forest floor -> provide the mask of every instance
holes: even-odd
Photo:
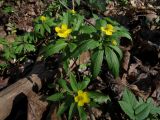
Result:
[[[115,80],[112,74],[102,66],[103,72],[100,79],[95,79],[89,87],[89,89],[94,89],[102,91],[105,94],[109,95],[113,103],[111,104],[104,104],[97,108],[93,108],[92,110],[94,118],[102,120],[119,120],[124,119],[122,113],[123,113],[117,104],[117,100],[121,99],[124,88],[125,85],[133,92],[135,96],[140,97],[145,100],[149,97],[153,98],[154,102],[157,106],[160,106],[160,1],[138,0],[129,0],[126,5],[115,2],[109,2],[106,6],[106,11],[102,13],[97,13],[105,16],[110,17],[118,22],[129,30],[132,38],[132,42],[123,37],[121,40],[120,47],[123,52],[123,58],[120,69],[120,76]],[[57,105],[49,103],[45,100],[47,96],[54,94],[55,89],[51,87],[54,86],[55,80],[59,74],[62,74],[60,70],[57,66],[56,60],[59,59],[56,55],[44,61],[39,59],[38,52],[26,54],[27,60],[21,62],[17,62],[14,60],[9,61],[10,66],[3,69],[4,66],[1,66],[0,71],[0,120],[41,120],[48,120],[46,119],[56,120],[60,119],[56,115]],[[29,0],[25,1],[21,0],[13,1],[15,0],[0,0],[0,37],[12,43],[17,36],[22,35],[26,32],[33,32],[33,20],[37,17],[43,14],[44,10],[54,1],[50,0],[46,1],[36,0]],[[43,76],[32,76],[30,77],[36,81],[32,81],[38,84],[35,92],[28,90],[32,89],[31,84],[27,82],[31,79],[27,76],[34,74],[41,74]],[[81,61],[85,61],[90,56],[82,56]],[[0,58],[0,64],[6,63],[5,60]],[[86,13],[89,8],[81,7],[76,10],[84,8]],[[40,83],[38,79],[44,79],[44,84]],[[2,54],[3,47],[0,43],[0,51]],[[92,18],[87,17],[88,20],[92,22]],[[62,119],[66,119],[65,114]],[[3,112],[1,108],[5,109]]]

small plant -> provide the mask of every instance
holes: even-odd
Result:
[[[100,19],[99,17],[95,16],[94,17],[96,21],[96,22],[95,26],[89,23],[87,24],[83,16],[77,13],[73,13],[69,11],[65,12],[63,15],[56,19],[54,23],[58,25],[55,26],[55,30],[57,37],[56,39],[43,49],[43,54],[47,57],[52,55],[56,53],[63,53],[65,59],[73,59],[73,58],[77,59],[83,52],[87,51],[91,51],[91,67],[92,77],[95,78],[100,73],[103,60],[106,60],[108,64],[108,67],[116,78],[117,77],[119,76],[119,72],[120,62],[122,58],[122,52],[120,48],[119,47],[119,41],[121,37],[125,37],[131,40],[131,38],[127,30],[116,22],[108,18]],[[69,21],[73,21],[74,22],[69,22]]]
[[[47,98],[47,100],[54,101],[63,101],[60,106],[57,112],[57,115],[60,117],[65,111],[69,109],[68,116],[68,120],[71,120],[73,117],[76,110],[78,110],[79,116],[81,120],[87,120],[87,115],[86,110],[89,109],[97,104],[98,103],[100,104],[108,101],[109,100],[110,100],[108,96],[106,96],[99,92],[89,91],[87,91],[87,87],[90,82],[90,78],[89,77],[85,77],[81,82],[77,82],[75,75],[72,73],[70,73],[69,79],[69,83],[65,82],[67,81],[63,79],[60,79],[58,82],[60,86],[61,87],[62,87],[61,91],[58,91],[60,92],[54,94]]]
[[[32,35],[30,33],[26,33],[26,34],[22,36],[18,36],[14,42],[13,43],[13,47],[15,51],[16,54],[24,54],[30,52],[34,52],[36,50],[34,44],[33,43],[33,39],[34,39]]]
[[[3,13],[8,14],[13,13],[14,12],[14,8],[12,6],[8,5],[4,6],[4,8],[2,10]]]
[[[148,98],[146,102],[144,101],[143,101],[140,97],[138,101],[132,92],[131,92],[127,89],[125,89],[122,100],[120,101],[119,102],[120,105],[123,111],[128,115],[131,120],[143,120],[158,119],[157,116],[160,115],[160,107],[156,107],[153,103],[153,100],[150,98]]]
[[[35,32],[35,33],[39,34],[39,32],[41,36],[44,36],[44,34],[47,30],[48,33],[51,33],[51,27],[54,25],[53,20],[52,18],[45,16],[39,16],[35,21],[35,30],[34,28]]]

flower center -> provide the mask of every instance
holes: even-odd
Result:
[[[60,29],[59,33],[63,33],[67,30],[64,29]]]
[[[84,99],[83,96],[78,96],[78,101],[82,101]]]

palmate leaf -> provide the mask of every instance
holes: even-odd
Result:
[[[119,103],[123,111],[133,120],[135,120],[134,110],[133,110],[132,106],[128,103],[124,101],[119,101]]]
[[[63,93],[56,93],[52,95],[47,98],[47,100],[52,101],[59,101],[63,99],[64,97]]]
[[[71,87],[73,90],[73,91],[77,92],[78,90],[78,85],[75,77],[73,73],[70,73],[70,83]]]
[[[98,50],[94,52],[91,58],[92,72],[93,78],[95,78],[99,73],[100,72],[103,60],[104,50]]]
[[[124,91],[122,101],[124,101],[131,105],[133,108],[137,105],[138,102],[136,98],[133,93],[126,88]]]
[[[46,49],[45,47],[43,51],[45,56],[46,57],[50,56],[56,53],[59,53],[60,51],[61,50],[67,46],[67,43],[63,40],[59,40],[54,44],[52,44],[46,47]]]
[[[148,103],[143,103],[139,105],[135,110],[135,112],[136,120],[145,120],[143,119],[147,118],[148,114],[149,115],[151,108],[150,108]]]
[[[91,50],[97,47],[98,47],[99,44],[100,43],[94,40],[90,39],[91,40],[86,40],[81,43],[83,44],[78,45],[80,46],[76,48],[71,55],[71,57],[77,57],[83,52],[88,51],[86,50]]]
[[[78,110],[80,118],[80,120],[87,120],[87,114],[83,107],[79,107],[78,105]]]
[[[35,51],[36,50],[34,45],[30,44],[24,44],[23,47],[24,53],[31,52],[31,51]]]
[[[105,52],[106,60],[108,64],[108,66],[114,76],[117,77],[119,76],[119,67],[120,67],[118,58],[114,51],[109,47],[107,45],[105,48]]]

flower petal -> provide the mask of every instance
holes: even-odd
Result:
[[[87,93],[88,92],[84,92],[84,96],[83,94],[84,100],[83,99],[84,103],[89,103],[90,101],[90,99]]]
[[[78,90],[78,96],[83,96],[83,91],[82,90]]]
[[[107,24],[106,27],[108,30],[113,30],[113,26],[111,24]]]
[[[68,36],[67,34],[61,33],[56,34],[60,37],[65,38],[69,37]]]
[[[78,104],[78,106],[84,106],[84,102],[83,101],[79,101]]]
[[[55,27],[55,31],[58,32],[60,32],[61,28],[60,30],[60,27]]]
[[[101,27],[101,31],[105,32],[105,31],[104,27]]]
[[[78,102],[78,96],[77,96],[75,97],[74,98],[75,102]]]
[[[105,31],[106,35],[112,35],[112,32],[108,30]]]
[[[67,29],[66,32],[68,34],[70,34],[72,31],[72,29]]]
[[[62,24],[61,28],[62,30],[66,30],[68,28],[66,24]]]

